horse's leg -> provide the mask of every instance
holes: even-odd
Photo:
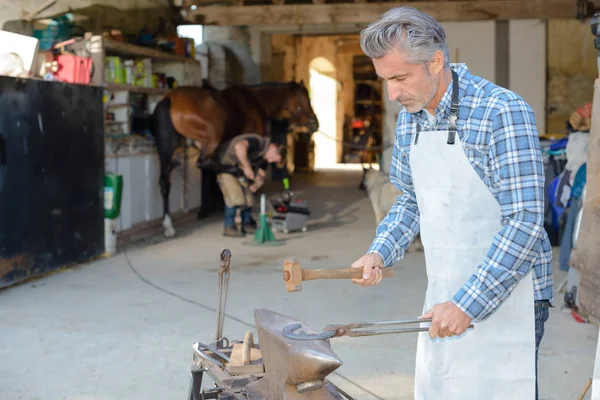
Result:
[[[160,175],[159,182],[163,203],[163,219],[164,235],[168,238],[173,237],[175,234],[170,213],[169,202],[169,197],[171,184],[170,177],[171,171],[175,168],[176,164],[173,159],[173,155],[177,142],[178,136],[172,124],[169,111],[170,105],[170,99],[166,98],[158,103],[153,113],[152,130],[160,161]]]
[[[201,186],[201,205],[197,214],[197,219],[205,219],[217,210],[218,201],[218,197],[220,190],[217,184],[217,175],[215,171],[205,168],[201,170],[202,177]]]
[[[172,154],[166,154],[160,157],[160,169],[161,169],[159,182],[163,201],[163,225],[165,237],[169,238],[175,236],[175,231],[172,222],[169,206],[169,197],[171,184],[170,175],[173,168],[172,158]]]
[[[217,181],[218,172],[214,168],[219,168],[216,158],[210,158],[211,162],[205,162],[205,168],[201,168],[202,172],[202,181],[201,206],[198,212],[198,219],[202,219],[207,217],[214,212],[218,210],[224,209],[224,201],[222,193]],[[204,148],[209,156],[213,157],[219,147],[220,143],[215,140],[205,142]]]

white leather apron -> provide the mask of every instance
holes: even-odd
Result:
[[[428,283],[423,313],[436,304],[449,301],[484,261],[494,238],[501,227],[501,215],[500,206],[467,159],[456,131],[456,118],[450,117],[450,131],[421,132],[416,134],[417,142],[412,144],[410,152],[410,163],[416,196],[420,213],[420,231],[425,254]],[[416,357],[415,382],[415,400],[535,400],[535,337],[533,280],[530,271],[518,284],[512,293],[487,320],[474,324],[474,329],[468,329],[462,336],[430,339],[428,332],[419,333]],[[458,95],[457,90],[453,96],[452,114],[457,115]],[[454,73],[454,88],[458,87],[457,77]]]

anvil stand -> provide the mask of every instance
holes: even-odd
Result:
[[[217,333],[214,341],[208,345],[198,342],[193,344],[193,358],[188,400],[205,400],[209,399],[232,400],[355,400],[339,388],[325,378],[343,363],[331,349],[329,339],[321,340],[300,341],[287,338],[282,335],[283,328],[292,324],[304,324],[293,318],[264,309],[255,310],[255,318],[260,346],[251,344],[246,359],[247,366],[254,370],[250,373],[243,373],[241,368],[234,371],[232,366],[235,355],[235,348],[239,349],[245,342],[229,341],[223,334],[223,327],[231,252],[225,248],[221,254],[221,262],[219,272],[219,304],[217,312]],[[202,380],[205,372],[215,384],[213,388],[202,388]],[[260,372],[256,371],[258,365]]]

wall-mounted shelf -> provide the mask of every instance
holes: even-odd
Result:
[[[102,41],[103,48],[107,54],[111,54],[129,57],[150,58],[156,61],[170,62],[195,64],[200,65],[199,61],[192,58],[169,53],[159,50],[143,46],[140,46],[104,37],[100,37]]]
[[[148,133],[147,125],[144,121],[153,111],[156,105],[170,89],[167,84],[171,77],[178,86],[202,86],[202,72],[200,62],[196,59],[166,52],[158,49],[127,43],[101,35],[94,35],[86,38],[86,43],[78,43],[79,48],[83,45],[89,50],[93,65],[92,83],[105,89],[105,135],[126,135],[137,134],[144,135]],[[157,80],[154,74],[160,74]]]
[[[353,117],[346,122],[344,140],[360,146],[364,146],[368,149],[344,148],[344,162],[358,162],[371,163],[375,162],[381,150],[369,150],[368,147],[375,146],[381,142],[382,130],[382,115],[383,111],[382,82],[378,78],[371,61],[363,56],[355,56],[353,60],[354,101]]]

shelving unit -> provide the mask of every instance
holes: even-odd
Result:
[[[202,84],[202,72],[200,63],[196,59],[166,52],[152,48],[119,41],[115,39],[99,35],[89,37],[87,45],[92,59],[94,71],[92,79],[92,84],[105,87],[105,109],[106,113],[105,126],[106,135],[115,138],[121,138],[126,141],[130,141],[130,135],[144,132],[134,132],[132,119],[137,116],[139,121],[149,117],[156,105],[171,88],[166,81],[171,77],[177,85],[187,85],[194,86]],[[112,58],[119,67],[112,69],[107,67],[108,56]],[[154,80],[153,74],[161,74],[165,76],[160,85]],[[109,154],[112,149],[108,148]]]
[[[140,46],[118,41],[113,39],[99,36],[95,37],[102,39],[102,45],[106,53],[130,57],[133,56],[150,58],[157,61],[174,62],[194,64],[200,64],[197,60],[187,57],[168,53],[148,47]]]
[[[150,88],[138,86],[134,86],[125,84],[108,83],[106,86],[107,90],[116,92],[119,91],[127,91],[135,93],[156,94],[164,95],[170,89],[156,88]]]
[[[381,83],[378,79],[372,64],[365,56],[355,56],[353,62],[353,75],[355,88],[354,93],[354,103],[353,118],[347,122],[345,141],[362,146],[378,146],[382,141],[382,128],[383,106]],[[367,150],[345,147],[343,156],[346,163],[377,163],[380,155],[380,150]]]
[[[156,105],[171,88],[167,86],[157,87],[151,73],[165,74],[165,84],[170,76],[178,86],[200,86],[202,82],[202,71],[200,62],[195,59],[165,52],[151,48],[122,42],[100,35],[88,37],[83,45],[92,59],[93,68],[92,85],[104,87],[105,171],[122,175],[124,182],[120,217],[117,221],[118,236],[135,236],[138,231],[147,230],[149,225],[156,225],[159,229],[162,216],[162,199],[159,186],[160,165],[155,146],[149,131],[149,119]],[[201,175],[195,164],[197,154],[188,148],[187,162],[172,171],[171,178],[170,208],[175,219],[200,206],[201,184]],[[143,64],[145,73],[135,79],[127,80],[127,73],[120,73],[121,80],[113,81],[106,64],[107,57],[118,57],[119,64],[124,65],[127,60],[135,67],[128,72],[131,77],[137,63]],[[181,152],[175,156],[182,162],[185,156]]]

